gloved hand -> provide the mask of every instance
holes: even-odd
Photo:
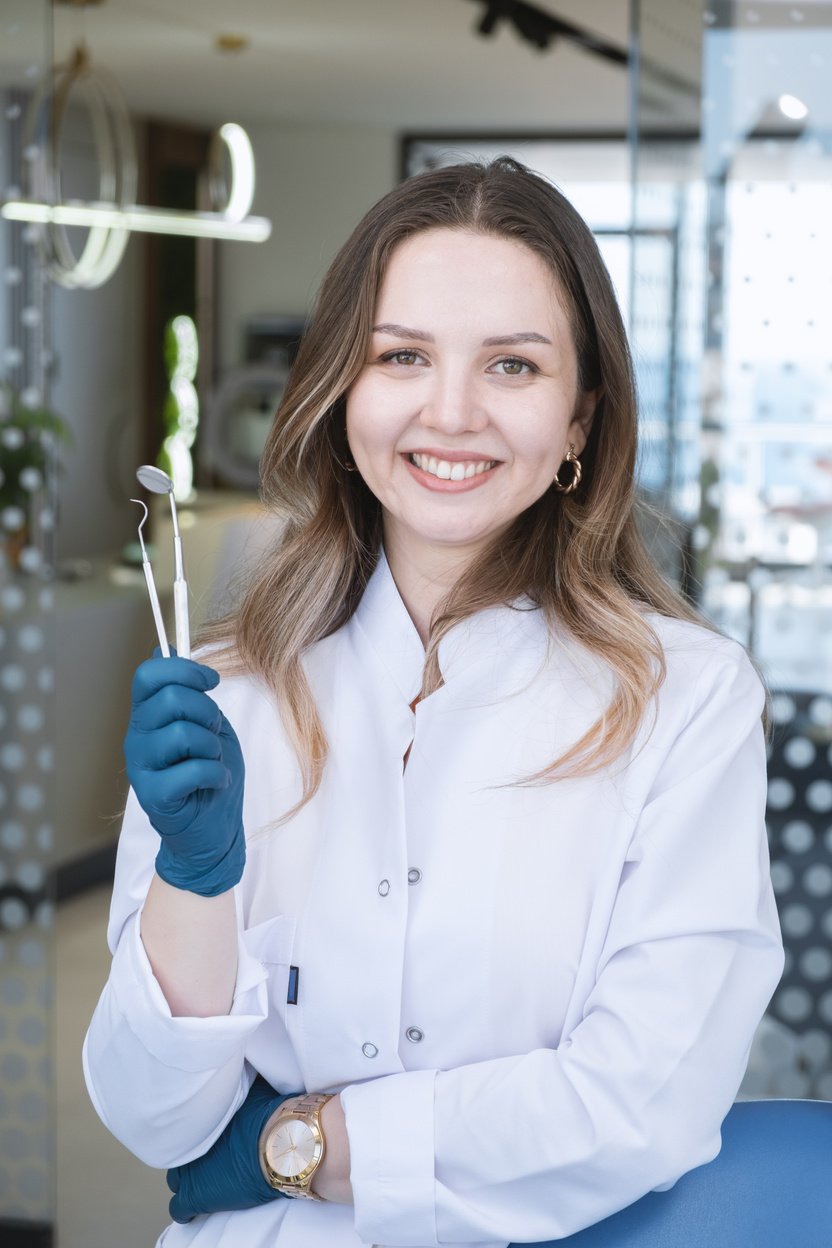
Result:
[[[188,1222],[200,1214],[248,1208],[280,1198],[281,1194],[270,1186],[263,1175],[259,1161],[259,1138],[270,1115],[285,1100],[300,1093],[279,1094],[259,1075],[254,1082],[248,1096],[209,1151],[201,1157],[167,1172],[167,1183],[174,1195],[169,1204],[170,1215],[177,1222]]]
[[[124,744],[128,778],[140,803],[162,840],[155,864],[158,875],[174,887],[212,897],[233,887],[241,878],[245,861],[245,842],[242,817],[244,766],[239,743],[231,726],[207,691],[220,682],[215,670],[186,658],[157,658],[158,654],[138,667],[133,680],[131,716]]]

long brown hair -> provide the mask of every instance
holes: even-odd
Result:
[[[575,493],[564,495],[551,488],[465,570],[432,622],[423,677],[423,696],[442,684],[436,647],[451,627],[476,611],[529,594],[542,610],[551,628],[563,627],[608,665],[616,684],[607,710],[583,737],[528,784],[594,772],[618,758],[631,744],[665,676],[662,647],[644,615],[646,608],[667,616],[696,618],[683,599],[662,580],[642,545],[633,515],[637,411],[631,359],[615,294],[591,231],[570,204],[549,182],[505,156],[489,164],[458,164],[419,175],[398,186],[369,211],[334,260],[325,278],[262,457],[261,493],[266,506],[284,520],[283,535],[247,589],[239,609],[207,630],[206,640],[225,643],[224,670],[257,672],[272,687],[302,768],[304,803],[318,790],[328,746],[300,659],[307,647],[341,627],[353,614],[380,554],[382,535],[381,507],[358,474],[345,471],[345,396],[364,365],[378,292],[393,250],[404,240],[428,229],[447,228],[485,233],[522,243],[542,258],[551,271],[569,313],[578,363],[578,387],[601,392],[582,462],[582,481]]]

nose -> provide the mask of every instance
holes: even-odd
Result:
[[[474,380],[466,370],[436,367],[431,378],[431,385],[419,415],[420,424],[425,428],[435,430],[449,436],[481,431],[488,424],[488,416],[479,398]]]

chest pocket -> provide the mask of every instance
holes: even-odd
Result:
[[[278,915],[242,932],[242,940],[249,953],[264,965],[268,974],[268,990],[271,1016],[285,1022],[290,994],[297,997],[297,972],[292,969],[292,955],[297,921],[294,916]]]

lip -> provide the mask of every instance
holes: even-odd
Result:
[[[501,465],[501,461],[495,462],[494,466],[478,475],[459,481],[441,479],[419,468],[411,462],[410,455],[415,454],[431,455],[438,459],[445,459],[449,462],[482,462],[492,457],[466,453],[437,452],[433,450],[418,450],[402,453],[402,459],[406,469],[417,482],[426,489],[440,493],[461,493],[476,489],[488,482]]]

